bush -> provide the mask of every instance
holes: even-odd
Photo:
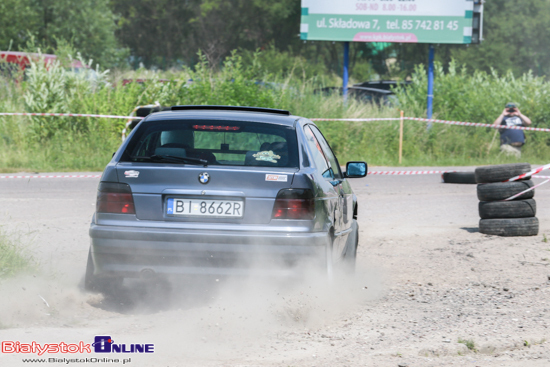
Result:
[[[163,105],[244,105],[288,109],[295,115],[313,118],[349,118],[398,117],[398,108],[373,105],[350,99],[345,103],[339,94],[327,95],[314,92],[322,84],[319,77],[308,78],[296,73],[275,75],[265,68],[262,61],[266,54],[242,55],[234,53],[224,60],[221,70],[213,71],[203,56],[199,55],[199,63],[192,69],[161,73],[142,70],[125,77],[146,79],[143,83],[130,83],[124,86],[119,81],[107,82],[110,72],[97,69],[98,78],[93,79],[67,71],[56,63],[46,67],[41,62],[33,66],[25,83],[0,83],[0,108],[5,111],[21,111],[24,107],[30,112],[62,112],[127,115],[135,106],[156,103]],[[32,118],[0,118],[0,170],[5,172],[24,169],[57,171],[78,170],[101,170],[119,145],[121,131],[127,121],[110,119],[38,117]],[[518,102],[523,113],[531,117],[535,126],[548,126],[544,121],[550,93],[550,84],[529,74],[516,79],[511,73],[502,76],[480,72],[471,73],[452,62],[446,73],[440,63],[436,65],[434,116],[444,119],[490,123],[499,115],[507,101]],[[404,128],[403,165],[470,165],[508,163],[516,159],[500,155],[498,133],[495,129],[442,125],[435,124],[428,132],[425,123],[406,121]],[[399,122],[322,122],[318,124],[332,145],[341,161],[363,159],[374,165],[398,165]],[[399,106],[409,116],[421,116],[425,114],[427,75],[420,65],[413,76],[413,83],[406,89],[396,89]],[[528,132],[522,160],[543,164],[550,151],[548,133]],[[161,83],[161,77],[170,79]]]
[[[501,76],[494,71],[490,73],[479,71],[470,72],[465,66],[461,66],[453,61],[448,66],[448,72],[443,72],[443,64],[435,63],[434,96],[434,117],[441,119],[487,123],[493,123],[503,110],[506,103],[511,101],[517,102],[523,114],[530,117],[536,127],[547,126],[546,121],[550,107],[550,84],[541,77],[534,77],[532,73],[527,73],[517,79],[511,72]],[[425,115],[426,109],[427,83],[427,72],[422,65],[418,65],[412,77],[412,84],[405,89],[396,90],[402,108],[409,114],[418,117]]]
[[[446,74],[441,64],[436,63],[435,70],[433,117],[439,119],[492,124],[501,113],[506,103],[511,101],[517,102],[522,113],[531,119],[534,127],[550,127],[546,121],[550,108],[550,84],[540,77],[534,77],[530,72],[517,79],[511,72],[501,76],[495,72],[489,73],[481,71],[469,72],[465,67],[457,65],[454,61],[449,64]],[[431,156],[437,161],[442,161],[443,157],[461,157],[463,163],[511,161],[511,158],[500,156],[498,152],[499,142],[497,130],[489,128],[451,126],[434,124],[433,129],[420,136],[413,137],[416,146],[423,151],[422,155]],[[412,77],[412,83],[409,87],[395,90],[399,100],[399,107],[404,110],[407,116],[418,117],[426,115],[427,77],[426,69],[421,65],[416,67],[415,72]],[[527,143],[523,149],[524,157],[542,163],[550,152],[550,137],[547,133],[526,131]],[[407,122],[406,125],[416,124],[421,125],[421,123]],[[410,141],[410,135],[406,134],[406,139]]]
[[[46,63],[43,56],[37,61],[30,60],[31,67],[26,71],[26,81],[23,96],[27,113],[66,113],[73,112],[72,107],[91,97],[97,91],[110,85],[104,80],[109,71],[101,72],[88,69],[88,72],[77,72],[63,68],[58,60]],[[89,119],[71,118],[32,117],[29,129],[32,137],[40,140],[51,138],[57,134],[65,134],[70,131],[89,131]],[[89,66],[79,55],[80,60],[87,68]]]

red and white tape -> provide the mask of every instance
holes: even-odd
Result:
[[[430,122],[444,124],[464,126],[468,126],[483,127],[497,129],[508,129],[534,131],[546,132],[550,132],[550,128],[542,128],[518,126],[512,126],[498,125],[478,123],[432,119],[409,117],[404,117],[403,120]],[[14,113],[0,112],[0,116],[18,116],[69,117],[86,117],[101,118],[124,119],[130,120],[143,119],[143,117],[131,116],[108,115],[96,114],[86,114],[64,113]],[[354,122],[395,121],[401,120],[399,118],[327,118],[312,118],[311,121],[331,121]],[[145,107],[157,106],[157,104],[153,105],[148,105]]]
[[[535,175],[538,173],[539,173],[544,170],[550,169],[550,164],[548,164],[543,166],[526,173],[522,174],[519,175],[504,181],[505,182],[515,181],[523,179],[527,177]]]
[[[533,186],[521,192],[503,200],[504,201],[509,201],[514,199],[522,195],[527,192],[534,190],[534,189],[543,185],[549,182],[550,182],[550,179],[548,179],[544,181],[543,182]]]
[[[490,128],[495,129],[505,129],[524,130],[531,131],[550,132],[550,128],[541,128],[518,126],[512,126],[498,125],[478,123],[469,122],[453,121],[434,119],[419,118],[411,117],[403,117],[404,120],[416,121],[431,122],[435,123],[444,124],[464,126],[469,126]],[[401,119],[399,118],[383,118],[353,119],[329,119],[313,118],[312,121],[331,121],[354,122],[362,122],[385,121],[396,121]]]
[[[126,116],[112,115],[90,114],[85,114],[63,113],[11,113],[1,112],[0,116],[43,116],[50,117],[48,116],[63,117],[88,117],[101,118],[124,119],[143,119],[143,117]]]
[[[0,176],[0,179],[27,179],[36,178],[40,179],[51,178],[99,178],[102,176],[100,175],[2,175],[4,176]]]
[[[505,129],[524,130],[533,131],[550,132],[550,128],[541,128],[518,126],[510,126],[489,124],[466,122],[452,121],[433,119],[417,118],[407,117],[403,119],[414,121],[434,122],[435,123],[455,125],[466,126],[484,127],[488,128],[499,129]]]
[[[456,171],[371,171],[367,173],[369,174],[367,175],[417,175],[436,174],[440,174],[448,172],[458,172]]]
[[[1,175],[0,179],[28,179],[35,178],[39,179],[50,178],[100,178],[102,175]],[[416,175],[435,174],[439,174],[447,172],[457,172],[455,171],[372,171],[367,173],[370,175]]]
[[[311,121],[331,121],[352,122],[364,122],[385,121],[398,121],[401,119],[399,118],[343,118],[339,119],[333,118],[335,119],[329,118],[312,118]],[[408,118],[403,118],[406,119]]]
[[[372,171],[368,172],[368,175],[396,175],[400,176],[413,175],[418,175],[441,174],[451,172],[467,172],[465,171],[455,171],[457,170],[450,171],[432,170],[434,171],[425,170],[423,171],[419,170],[414,171]],[[28,179],[35,178],[39,179],[50,178],[100,178],[102,175],[0,175],[0,179]],[[541,178],[550,179],[550,176],[546,176],[532,175],[531,178]],[[543,169],[537,169],[533,171],[539,172]]]

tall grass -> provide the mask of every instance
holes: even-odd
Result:
[[[304,77],[303,66],[288,67],[284,74],[277,74],[263,68],[261,55],[247,55],[245,60],[235,53],[226,59],[221,70],[213,71],[202,56],[194,69],[161,73],[141,70],[134,75],[147,80],[143,83],[132,83],[122,86],[120,75],[98,70],[99,78],[91,79],[86,74],[73,74],[55,63],[46,67],[40,61],[34,65],[24,82],[16,83],[4,78],[0,84],[0,111],[62,112],[127,115],[135,106],[157,102],[165,106],[181,104],[248,105],[287,109],[296,115],[314,118],[398,117],[401,108],[407,116],[424,116],[425,110],[427,75],[422,67],[417,68],[410,88],[396,90],[400,105],[391,107],[368,104],[351,99],[345,104],[341,96],[314,93],[327,79],[321,76]],[[0,172],[24,171],[102,170],[120,143],[120,134],[126,120],[78,118],[24,118],[0,117]],[[498,116],[508,101],[518,102],[522,112],[531,118],[535,126],[547,127],[546,117],[550,109],[550,84],[529,74],[517,78],[510,74],[500,76],[495,73],[469,72],[452,62],[445,73],[441,64],[436,69],[434,111],[437,118],[490,123]],[[498,133],[494,129],[439,125],[427,130],[425,123],[406,121],[404,132],[403,165],[473,165],[516,161],[500,154]],[[398,122],[351,123],[347,122],[320,122],[319,125],[342,161],[361,159],[375,165],[397,165],[399,127]],[[522,160],[543,164],[549,155],[550,134],[528,132]],[[159,82],[160,77],[169,78],[169,82]]]
[[[517,102],[521,112],[532,120],[534,127],[550,127],[548,120],[550,112],[550,84],[543,77],[535,77],[530,73],[517,77],[510,72],[504,75],[498,75],[495,71],[488,73],[481,71],[470,71],[452,61],[445,72],[442,64],[436,64],[434,92],[434,118],[457,121],[476,122],[490,124],[501,114],[507,102]],[[406,144],[404,155],[409,161],[428,162],[441,162],[445,164],[476,164],[508,162],[515,162],[513,158],[500,154],[498,131],[488,128],[436,125],[427,133],[414,126],[410,132],[411,125],[424,126],[414,122],[407,122],[409,129],[405,135],[409,141],[413,139],[414,145]],[[427,74],[423,66],[418,66],[412,78],[412,83],[409,88],[396,90],[400,105],[407,115],[416,117],[425,115],[427,88]],[[550,134],[542,132],[526,132],[526,144],[523,148],[521,160],[536,163],[546,163],[550,156]]]
[[[0,227],[0,279],[9,277],[27,271],[31,271],[37,269],[37,264],[33,257],[27,252],[20,239],[13,236],[8,236]]]

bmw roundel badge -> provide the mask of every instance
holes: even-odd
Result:
[[[204,172],[200,173],[198,178],[200,183],[203,184],[207,184],[209,182],[210,178],[209,174],[207,172]]]

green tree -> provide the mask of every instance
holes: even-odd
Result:
[[[114,16],[109,6],[109,0],[1,0],[0,8],[0,48],[5,49],[12,43],[12,50],[24,50],[29,40],[34,39],[43,52],[54,52],[60,39],[70,44],[86,58],[92,58],[96,62],[109,67],[119,61],[124,52],[118,48],[114,32],[116,25]]]
[[[450,53],[451,57],[473,69],[488,71],[492,68],[502,74],[509,70],[519,75],[532,70],[535,75],[550,75],[550,0],[524,0],[520,1],[492,0],[485,3],[485,10],[484,41],[479,45],[473,45],[469,47],[454,48]]]
[[[499,74],[503,74],[510,70],[517,76],[532,70],[535,75],[550,75],[550,0],[524,0],[520,1],[490,0],[485,3],[483,33],[484,40],[478,45],[436,45],[436,59],[446,65],[453,59],[466,66],[471,70],[482,70],[488,72],[492,69],[496,70]],[[400,66],[409,73],[413,72],[415,64],[427,64],[429,44],[395,44],[391,47],[396,53]]]
[[[190,0],[186,1],[176,0],[111,0],[111,6],[115,14],[119,15],[117,36],[123,44],[129,47],[136,61],[135,66],[141,61],[147,66],[155,65],[164,68],[181,63],[193,65],[198,61],[196,55],[199,50],[203,52],[212,67],[219,66],[222,58],[229,55],[232,50],[239,48],[254,50],[258,48],[265,48],[274,43],[278,49],[286,49],[291,41],[298,42],[299,28],[300,0],[282,0],[275,2],[268,2],[257,0]]]
[[[179,0],[111,0],[111,7],[114,13],[118,15],[118,27],[116,34],[121,43],[128,47],[131,51],[134,67],[138,66],[141,61],[147,66],[156,65],[164,68],[177,63],[177,59],[193,59],[197,49],[190,49],[189,38],[194,26],[190,22],[194,15],[192,2]]]
[[[0,3],[0,50],[6,50],[11,46],[11,50],[18,50],[25,46],[32,36],[36,37],[42,20],[39,11],[36,10],[37,1],[31,0],[2,0]]]
[[[204,0],[198,3],[195,11],[196,17],[191,21],[196,25],[193,37],[195,45],[203,51],[211,65],[217,65],[223,56],[227,55],[232,49],[241,48],[250,50],[268,48],[271,43],[279,49],[285,49],[294,41],[298,41],[299,25],[300,2],[296,0],[281,0],[274,2],[259,0]]]

